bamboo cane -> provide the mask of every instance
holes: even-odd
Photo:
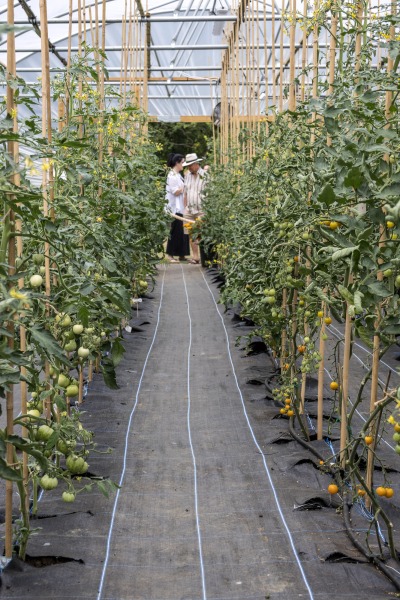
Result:
[[[79,405],[82,404],[83,398],[83,385],[84,381],[83,376],[83,365],[82,363],[79,367],[79,377],[78,396],[78,403]]]
[[[290,12],[291,16],[290,33],[290,52],[289,75],[289,101],[288,106],[290,111],[293,112],[296,110],[296,98],[295,75],[295,61],[296,57],[295,52],[296,21],[296,0],[290,0]]]
[[[377,315],[374,328],[375,332],[373,339],[373,352],[371,382],[370,407],[370,414],[374,412],[378,396],[379,365],[380,339],[379,330],[381,318],[381,305],[379,304],[377,308]],[[368,449],[366,476],[366,485],[371,490],[373,485],[374,463],[374,451],[376,443],[376,419],[371,423],[370,434],[374,440],[372,445]],[[385,96],[385,115],[388,122],[390,120],[390,108],[393,96],[393,91],[387,90]],[[393,71],[394,65],[393,59],[388,54],[387,61],[387,70],[388,76]],[[385,229],[381,226],[379,247],[384,247]],[[393,23],[390,28],[390,39],[394,41],[395,35],[395,27]],[[395,15],[397,11],[395,1],[393,0],[391,4],[391,14]],[[383,281],[383,272],[379,270],[377,276],[378,281]],[[366,503],[367,508],[370,508],[371,504],[370,498],[367,496]],[[389,157],[386,153],[385,160],[389,162]],[[388,123],[386,127],[390,127]]]
[[[286,326],[282,327],[281,342],[281,356],[280,360],[281,372],[285,371],[285,366],[287,354],[287,335]],[[284,288],[282,294],[282,313],[286,319],[287,313],[287,290],[288,289]]]
[[[377,311],[377,318],[375,322],[375,330],[376,332],[373,338],[372,366],[371,379],[370,409],[370,413],[374,412],[376,403],[378,399],[379,366],[380,358],[380,336],[378,332],[379,330],[380,318],[380,305]],[[373,484],[374,458],[374,451],[376,443],[376,419],[371,424],[369,433],[373,438],[373,444],[368,449],[366,476],[366,485],[371,491]],[[371,504],[370,498],[366,497],[366,504],[367,508],[370,508]]]
[[[271,58],[272,80],[272,102],[273,106],[276,106],[276,50],[275,27],[275,0],[273,0],[272,4],[271,25]]]
[[[93,360],[91,360],[89,361],[88,376],[88,381],[89,383],[92,382],[93,378]]]
[[[302,73],[301,78],[301,102],[303,103],[305,100],[305,73],[307,57],[307,30],[306,23],[308,3],[307,0],[304,0],[303,5],[303,25],[302,48],[302,56],[301,69]]]
[[[47,10],[47,4],[46,0],[40,0],[41,43],[42,88],[42,136],[51,142],[51,113],[50,82],[49,52],[48,39]],[[42,184],[43,206],[43,214],[45,218],[49,216],[49,199],[51,200],[49,191],[50,175],[50,168],[48,168],[48,159],[43,159],[42,168]],[[44,245],[45,265],[45,293],[48,299],[50,297],[51,287],[50,256],[50,244],[46,240]],[[51,419],[51,402],[49,397],[45,401],[45,414],[47,419]],[[46,360],[45,367],[45,375],[47,381],[49,377],[49,364]],[[47,302],[46,309],[47,316],[50,314],[50,308]]]
[[[267,29],[267,21],[266,8],[266,4],[264,1],[263,6],[263,26],[264,48],[264,70],[265,92],[265,115],[269,114],[268,113],[269,105],[269,80],[268,57],[268,52]]]
[[[344,341],[343,357],[342,374],[342,383],[340,391],[341,405],[341,418],[340,441],[340,462],[343,469],[345,467],[346,459],[346,449],[348,442],[348,426],[347,422],[348,406],[349,384],[350,363],[352,340],[352,322],[348,304],[346,304],[346,315]],[[349,279],[349,284],[351,281],[351,276]]]
[[[82,8],[82,12],[83,32],[83,41],[86,45],[87,41],[87,31],[86,12],[86,4],[85,0],[82,0],[83,3]]]
[[[280,48],[279,57],[280,67],[279,71],[280,75],[279,82],[279,104],[278,102],[279,111],[282,112],[283,110],[283,78],[284,50],[283,46],[284,38],[284,30],[283,17],[285,9],[285,0],[282,0],[282,5],[280,27]]]
[[[68,126],[69,122],[70,112],[70,75],[71,59],[72,37],[72,0],[69,0],[69,9],[68,18],[69,22],[68,27],[68,45],[67,58],[66,81],[65,102],[66,108],[66,125]]]
[[[324,318],[326,314],[326,307],[325,303],[322,303],[322,308],[323,316],[321,320],[321,325],[319,343],[319,350],[320,358],[318,374],[318,389],[317,412],[317,440],[323,440],[323,421],[324,399],[324,381],[325,359],[325,323]]]
[[[13,485],[12,481],[6,480],[5,503],[5,546],[4,550],[5,560],[11,560],[13,552],[13,517],[12,513],[13,495]],[[8,225],[8,252],[7,258],[9,275],[14,275],[15,271],[15,238],[13,234],[14,210],[7,211],[8,215],[5,219],[3,231],[3,235],[6,235],[6,225]],[[9,31],[7,35],[7,77],[11,78],[15,72],[15,35],[14,31]],[[12,387],[6,394],[6,430],[7,436],[13,435],[14,429],[14,392]],[[7,113],[15,124],[15,111],[16,111],[13,87],[9,84],[7,87]],[[14,5],[12,0],[8,0],[7,5],[7,23],[9,27],[14,27]],[[8,345],[11,352],[14,348],[14,322],[10,320],[7,326],[9,334]],[[12,443],[7,443],[6,448],[6,460],[8,465],[14,464],[14,449]],[[14,161],[16,151],[14,141],[8,142],[8,152]],[[13,176],[12,183],[15,183]]]

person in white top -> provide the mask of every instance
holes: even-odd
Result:
[[[167,164],[171,169],[167,176],[166,191],[167,211],[173,215],[183,216],[184,208],[184,181],[181,172],[183,170],[184,156],[180,154],[171,154],[168,158]],[[179,262],[173,257],[178,256],[180,260],[185,260],[185,256],[190,255],[188,236],[184,234],[183,225],[182,221],[174,218],[171,224],[170,235],[167,244],[166,252],[170,259],[170,262]]]
[[[206,172],[199,164],[203,159],[197,157],[196,153],[186,154],[184,166],[189,168],[185,175],[185,184],[184,197],[185,215],[194,221],[203,215],[202,206],[203,191],[207,180]],[[193,257],[189,262],[196,264],[200,264],[199,247],[196,241],[190,240],[190,244]]]

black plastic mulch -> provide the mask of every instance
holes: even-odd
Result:
[[[190,265],[167,265],[157,335],[145,369],[130,429],[127,433],[141,373],[156,328],[164,271],[162,265],[153,299],[146,299],[131,323],[144,330],[125,335],[127,352],[119,368],[120,391],[108,391],[96,376],[83,407],[85,427],[95,432],[99,450],[112,447],[114,452],[90,457],[90,471],[120,481],[126,438],[128,442],[124,481],[113,516],[115,496],[107,500],[99,493],[80,495],[71,506],[60,501],[61,490],[46,493],[40,503],[40,518],[32,524],[41,528],[29,543],[29,556],[42,558],[33,565],[15,561],[3,572],[0,598],[136,600],[251,600],[307,598],[391,598],[395,591],[391,583],[354,548],[346,534],[336,501],[326,491],[331,478],[320,470],[318,460],[289,436],[287,419],[279,418],[279,410],[270,398],[265,383],[272,382],[276,372],[272,360],[264,353],[248,356],[235,343],[237,336],[250,331],[251,326],[238,322],[231,310],[224,314],[233,363],[248,416],[247,421],[229,357],[223,326],[206,281],[217,299],[218,292],[211,272],[204,277],[201,268]],[[363,540],[369,525],[367,519],[354,511],[354,525]],[[396,501],[390,510],[395,523],[400,521]],[[324,442],[315,442],[327,457],[331,451]],[[195,508],[194,459],[196,464],[197,514]],[[274,487],[270,484],[263,460],[267,463]],[[187,426],[189,401],[191,445]],[[188,388],[188,355],[190,359],[190,384]],[[399,483],[396,472],[392,474],[397,488]]]

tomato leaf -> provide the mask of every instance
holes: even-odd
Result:
[[[349,247],[338,250],[332,254],[332,261],[335,261],[346,257],[350,255],[356,250],[358,250],[358,246],[352,246],[350,247]]]
[[[383,282],[377,282],[379,281],[368,284],[367,287],[370,292],[376,296],[383,297],[387,297],[392,295],[392,292],[387,288]]]
[[[0,478],[11,481],[21,481],[22,477],[17,471],[7,465],[6,461],[2,458],[0,458]]]
[[[361,185],[364,179],[363,173],[361,171],[359,167],[352,167],[348,172],[344,180],[344,185],[347,187],[351,187],[355,189],[358,189]]]
[[[112,362],[109,358],[103,358],[101,366],[101,369],[103,376],[105,384],[111,389],[119,389],[116,379],[116,375],[115,368]]]
[[[34,341],[43,353],[50,357],[56,357],[64,363],[69,363],[63,351],[51,333],[47,330],[35,326],[30,329],[31,341],[34,340]]]
[[[47,458],[43,456],[42,452],[36,448],[31,444],[22,438],[16,435],[10,435],[5,440],[6,444],[8,442],[15,446],[18,450],[22,451],[34,457],[37,461],[40,467],[46,472],[48,467],[48,462]]]
[[[112,344],[111,353],[112,361],[114,366],[117,367],[120,362],[125,352],[125,349],[123,345],[119,339],[115,339]]]
[[[318,200],[323,203],[327,205],[331,205],[336,200],[336,196],[333,188],[329,183],[324,186],[322,190],[318,196]]]

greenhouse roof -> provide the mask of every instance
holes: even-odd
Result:
[[[142,78],[146,69],[148,80],[148,113],[160,120],[198,120],[210,118],[220,98],[220,83],[221,67],[229,40],[229,32],[237,25],[238,5],[224,0],[149,0],[145,3],[140,0],[107,0],[105,4],[105,48],[109,78],[106,86],[120,86],[121,78],[131,78],[133,68],[137,79]],[[51,45],[50,66],[53,77],[67,62],[69,38],[72,56],[77,53],[79,28],[78,12],[80,7],[82,18],[82,36],[89,45],[95,45],[96,18],[99,23],[98,40],[102,35],[103,2],[99,0],[59,0],[47,3],[49,41]],[[41,73],[40,33],[40,0],[14,1],[16,26],[28,25],[28,29],[21,30],[16,37],[17,73],[28,82],[36,82]],[[271,52],[264,40],[271,40],[271,2],[252,3],[242,0],[243,7],[251,4],[252,13],[245,16],[257,23],[251,34],[244,26],[240,34],[242,43],[246,46],[246,38],[257,35],[257,45],[253,39],[253,51],[256,46],[261,49],[254,57],[254,64],[264,71],[259,88],[265,78],[265,65],[271,63]],[[132,63],[124,69],[124,52],[136,44],[136,49],[142,48],[139,66]],[[282,3],[275,4],[274,11],[276,20],[275,39],[279,37]],[[0,42],[0,60],[5,64],[6,56],[6,38]],[[7,22],[7,6],[3,1],[0,10],[0,21]],[[288,55],[288,37],[283,44]],[[148,47],[147,59],[143,50]],[[279,52],[276,57],[279,66]],[[261,17],[266,24],[261,25]]]
[[[73,60],[84,42],[90,47],[104,49],[108,74],[105,88],[111,103],[118,104],[117,94],[141,106],[154,119],[169,121],[210,121],[221,105],[221,99],[226,98],[225,110],[232,111],[240,118],[270,114],[272,105],[281,110],[289,106],[287,89],[291,88],[300,100],[315,93],[312,82],[329,77],[327,66],[334,54],[329,54],[336,37],[330,35],[329,3],[298,0],[148,0],[60,0],[51,2],[47,0],[47,14],[51,77],[55,76],[65,69],[69,59]],[[19,0],[15,2],[15,25],[21,28],[16,35],[17,74],[33,85],[42,74],[40,0]],[[369,6],[369,16],[376,19],[390,4],[384,0]],[[0,42],[0,61],[6,63],[7,41],[4,37]],[[385,38],[382,38],[382,47],[378,47],[372,61],[377,65],[384,53]],[[7,3],[0,4],[0,22],[7,22]],[[341,53],[345,55],[347,41],[343,37]],[[345,19],[357,18],[353,9]]]

